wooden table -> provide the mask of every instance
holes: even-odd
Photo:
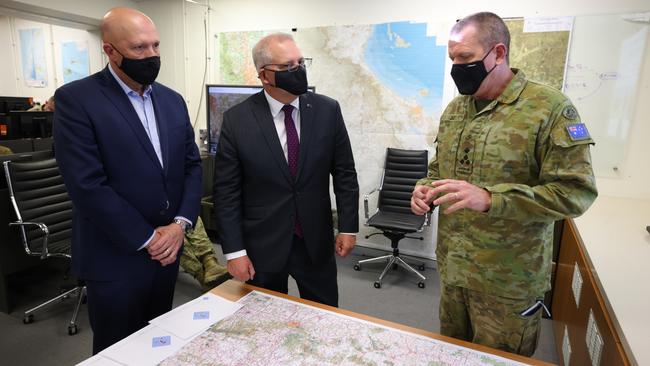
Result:
[[[568,359],[570,365],[591,365],[593,350],[600,347],[600,365],[650,365],[650,292],[649,288],[650,278],[650,236],[645,227],[650,224],[650,200],[600,196],[585,214],[573,220],[567,220],[564,226],[557,268],[552,308],[556,343],[560,360]],[[594,340],[598,342],[588,345],[587,339]],[[570,347],[562,346],[569,343]]]
[[[309,305],[359,319],[427,337],[448,343],[482,352],[488,353],[505,358],[532,365],[550,365],[549,363],[529,358],[484,346],[471,343],[455,339],[431,332],[388,321],[342,309],[329,306],[280,293],[253,286],[237,281],[229,280],[210,291],[214,294],[232,301],[237,301],[244,296],[254,290],[280,297],[292,301]]]

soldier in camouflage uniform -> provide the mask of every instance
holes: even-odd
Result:
[[[209,290],[228,279],[232,278],[225,267],[219,264],[214,249],[213,244],[206,232],[201,217],[198,217],[196,224],[193,230],[186,234],[184,240],[184,249],[180,260],[180,264],[184,271],[196,278],[204,290]]]
[[[528,356],[534,353],[540,328],[541,298],[550,287],[553,221],[582,214],[597,196],[589,149],[593,142],[569,99],[553,88],[528,80],[523,72],[508,67],[509,33],[502,20],[493,13],[477,13],[457,22],[451,32],[448,50],[453,63],[452,76],[461,94],[450,103],[441,117],[435,156],[430,162],[428,176],[420,181],[414,190],[411,205],[414,214],[425,214],[432,204],[440,207],[437,254],[441,283],[440,318],[441,334]]]

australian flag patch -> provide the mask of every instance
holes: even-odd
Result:
[[[588,139],[590,138],[590,136],[585,124],[583,123],[573,123],[575,124],[571,124],[566,127],[568,132],[571,139],[571,140],[576,141]]]

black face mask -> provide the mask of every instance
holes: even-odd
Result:
[[[493,68],[489,71],[486,70],[484,60],[494,48],[493,46],[481,60],[463,64],[452,64],[451,75],[461,95],[472,95],[476,93],[483,81],[488,75],[497,65],[495,64]]]
[[[279,71],[269,70],[274,71],[275,75],[275,84],[274,86],[284,90],[294,95],[298,96],[307,92],[308,88],[308,85],[306,73],[306,68],[301,66],[296,70],[291,72],[286,70],[284,71]]]
[[[111,46],[123,57],[121,64],[119,67],[123,72],[133,80],[142,85],[149,85],[153,83],[158,75],[161,63],[160,60],[160,56],[153,56],[142,59],[133,59],[125,57],[116,47],[111,44]]]

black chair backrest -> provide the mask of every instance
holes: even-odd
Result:
[[[48,247],[50,252],[69,251],[72,229],[72,203],[69,197],[55,159],[51,158],[45,160],[27,161],[10,161],[3,163],[10,192],[13,196],[17,218],[19,222],[34,222],[46,224],[49,232]],[[20,230],[24,241],[32,252],[42,252],[44,234],[37,226],[29,225]]]
[[[413,190],[417,181],[427,175],[428,167],[428,150],[407,150],[391,148],[387,148],[382,186],[378,201],[378,207],[380,211],[386,211],[402,213],[411,213],[410,202]]]

